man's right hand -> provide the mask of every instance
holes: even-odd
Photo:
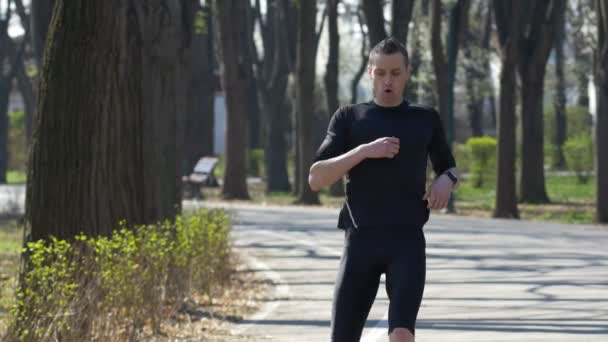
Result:
[[[366,158],[393,158],[399,152],[399,148],[400,144],[399,139],[395,137],[384,137],[378,139],[363,146],[364,154]]]

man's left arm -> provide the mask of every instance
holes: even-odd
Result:
[[[439,114],[433,110],[433,136],[428,146],[430,156],[434,172],[437,176],[431,185],[424,197],[428,202],[427,207],[431,209],[441,209],[447,207],[451,192],[459,185],[459,178],[454,157],[447,142],[444,129]]]

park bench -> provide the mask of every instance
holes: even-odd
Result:
[[[218,182],[214,174],[215,167],[217,166],[218,158],[214,157],[201,157],[194,167],[193,172],[189,175],[181,177],[185,193],[190,195],[186,197],[192,197],[201,198],[201,190],[203,186],[211,187],[215,187],[219,186]]]

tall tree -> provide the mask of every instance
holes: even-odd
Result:
[[[553,139],[552,164],[553,168],[560,169],[565,169],[566,164],[563,152],[563,145],[567,138],[566,103],[566,88],[564,70],[564,55],[565,33],[566,26],[565,15],[566,11],[563,10],[558,13],[558,20],[555,38],[555,70],[557,81],[555,87],[554,109],[555,121],[555,129]]]
[[[186,116],[185,135],[185,156],[186,164],[182,172],[190,173],[200,157],[214,154],[214,111],[215,89],[214,64],[213,24],[211,3],[207,3],[203,6],[198,5],[196,10],[194,31],[191,54],[191,78],[188,90],[188,108]]]
[[[381,41],[387,37],[387,33],[385,27],[385,19],[383,13],[383,5],[382,1],[374,0],[362,0],[362,6],[368,30],[368,35],[370,44],[370,48],[372,48]]]
[[[318,193],[312,191],[308,185],[308,171],[311,165],[314,154],[314,147],[310,141],[312,134],[314,115],[313,108],[309,105],[314,102],[315,71],[316,49],[316,17],[317,13],[316,0],[305,1],[300,2],[299,15],[299,28],[298,33],[297,56],[296,79],[297,80],[296,109],[298,125],[298,142],[300,169],[301,171],[297,180],[299,182],[300,190],[297,202],[303,204],[319,204]]]
[[[290,56],[288,44],[288,33],[284,28],[287,24],[287,17],[286,0],[271,0],[267,2],[266,21],[262,17],[259,0],[256,3],[256,18],[261,30],[264,58],[260,60],[256,57],[256,75],[262,97],[262,103],[265,115],[263,129],[265,152],[265,165],[267,181],[266,192],[285,192],[290,190],[287,165],[288,146],[287,142],[288,112],[286,106],[286,94],[287,82],[290,70]]]
[[[522,1],[505,2],[500,0],[494,0],[493,5],[499,42],[501,47],[501,70],[500,74],[499,115],[497,128],[498,134],[498,147],[496,199],[494,217],[505,218],[520,218],[517,205],[515,168],[516,160],[515,118],[516,98],[516,68],[519,50],[519,39],[521,27]]]
[[[448,60],[446,57],[441,37],[442,7],[440,0],[433,0],[431,38],[431,46],[438,98],[439,98],[439,110],[443,123],[448,127],[447,131],[449,136],[451,122],[450,111],[450,97],[453,96],[453,87],[450,87],[450,79],[455,78],[456,66],[456,59],[459,47],[460,38],[464,29],[469,6],[469,0],[459,0],[453,6],[450,11],[450,19],[455,21],[454,27],[450,27],[449,35],[452,39],[453,46],[448,53]]]
[[[248,158],[247,148],[248,144],[248,118],[245,101],[247,97],[247,77],[243,58],[240,54],[243,39],[241,26],[245,25],[244,21],[248,4],[244,1],[232,0],[215,0],[214,9],[217,15],[217,19],[219,35],[219,42],[222,59],[222,72],[223,88],[225,92],[227,115],[225,166],[225,172],[223,188],[223,197],[230,199],[249,199],[246,178],[247,174]]]
[[[254,72],[255,61],[255,54],[253,42],[254,38],[254,9],[248,1],[244,9],[245,13],[243,22],[240,26],[241,32],[241,52],[243,61],[244,71],[246,74],[247,110],[249,127],[248,136],[249,137],[248,146],[251,149],[256,149],[261,146],[260,127],[260,118],[261,114],[260,107],[260,103],[258,93],[258,86]]]
[[[31,26],[33,49],[38,67],[39,71],[41,69],[43,54],[53,9],[55,4],[59,0],[31,0]]]
[[[173,218],[180,209],[181,198],[179,170],[182,159],[180,123],[186,109],[186,94],[189,70],[188,66],[194,1],[182,2],[153,0],[138,2],[120,0],[99,2],[79,0],[58,0],[50,29],[41,76],[39,99],[28,172],[25,225],[27,241],[55,236],[59,238],[70,238],[82,231],[91,236],[109,234],[123,219],[129,224],[142,224]]]
[[[333,113],[339,108],[338,91],[339,52],[340,35],[338,29],[338,6],[339,0],[328,0],[327,4],[329,47],[329,51],[324,80],[327,103],[327,107],[329,114]],[[343,180],[341,179],[330,186],[330,195],[335,196],[344,196],[344,191]]]
[[[554,43],[557,28],[559,13],[564,10],[565,0],[535,0],[525,2],[522,15],[524,26],[520,32],[518,62],[518,69],[521,82],[522,135],[521,150],[520,202],[529,203],[545,203],[549,202],[545,184],[544,166],[543,115],[544,81],[547,60]]]
[[[407,47],[409,24],[413,16],[415,0],[392,0],[392,12],[391,31],[392,35],[396,38],[403,44]]]
[[[472,136],[481,136],[484,134],[483,127],[484,102],[487,97],[493,93],[489,59],[490,55],[489,44],[492,18],[491,3],[480,0],[477,4],[477,9],[473,14],[469,25],[465,25],[462,42],[463,48],[464,59],[462,64],[466,75],[465,85],[467,90],[467,107]]]
[[[600,0],[596,0],[596,9],[598,16],[598,43],[596,53],[596,84],[597,98],[596,121],[595,133],[596,161],[596,221],[603,223],[608,223],[608,4],[604,1]]]
[[[595,0],[577,0],[573,1],[568,1],[568,15],[566,16],[570,29],[568,35],[572,45],[575,59],[574,72],[576,76],[577,92],[576,104],[589,109],[589,87],[590,77],[593,72],[593,52],[591,47],[596,45],[594,40],[591,37],[593,36],[587,28],[596,26],[590,19],[594,16],[595,10]]]
[[[360,52],[361,60],[358,68],[353,77],[350,84],[351,92],[351,104],[357,103],[358,99],[358,87],[359,83],[367,68],[368,55],[367,52],[367,33],[364,27],[364,21],[362,13],[362,9],[361,7],[357,9],[357,17],[359,25],[360,32],[363,38],[361,41],[361,48]]]

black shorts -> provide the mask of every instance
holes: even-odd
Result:
[[[422,227],[368,227],[346,230],[344,249],[335,287],[331,327],[331,342],[350,342],[359,341],[363,328],[379,287],[381,274],[386,273],[386,289],[389,300],[389,334],[396,328],[406,328],[414,334],[416,320],[424,291],[426,270],[425,239]]]

